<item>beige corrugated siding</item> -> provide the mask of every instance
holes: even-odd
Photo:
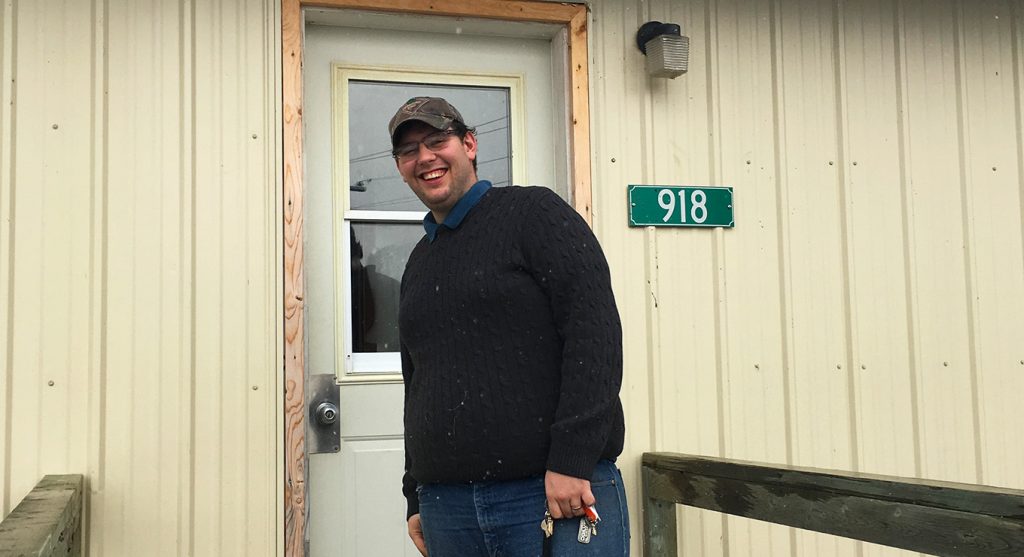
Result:
[[[610,259],[627,334],[625,399],[629,432],[625,464],[638,483],[637,455],[651,449],[1024,488],[1024,447],[1019,441],[1020,405],[1014,402],[1024,390],[1024,253],[1022,249],[1024,150],[1021,137],[1022,7],[1018,2],[891,0],[653,0],[592,3],[595,226]],[[682,512],[682,545],[688,555],[820,555],[891,554],[899,552],[687,509]],[[627,229],[626,184],[725,184],[735,188],[735,230]],[[647,79],[634,39],[637,27],[648,19],[680,23],[691,38],[690,73],[674,80]]]
[[[1024,488],[1024,447],[1018,435],[1024,386],[1024,100],[1024,8],[1014,0],[602,0],[593,2],[590,27],[595,226],[609,257],[626,333],[624,401],[630,430],[623,459],[633,511],[634,549],[640,548],[639,454],[659,450]],[[274,0],[95,2],[0,2],[0,290],[0,509],[6,514],[44,473],[80,472],[88,475],[89,546],[93,555],[268,555],[282,549],[281,273],[279,7]],[[699,511],[680,510],[686,555],[878,555],[898,552]],[[736,191],[735,230],[627,229],[625,186],[638,183],[732,185]],[[681,23],[692,41],[690,73],[675,80],[647,79],[635,40],[637,27],[651,19]]]
[[[280,438],[281,298],[279,84],[279,4],[273,1],[7,2],[2,4],[3,102],[0,111],[0,172],[2,348],[0,457],[3,461],[0,511],[6,514],[45,473],[85,473],[88,479],[88,545],[92,555],[274,555],[282,544]]]

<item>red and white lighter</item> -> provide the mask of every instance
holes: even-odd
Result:
[[[584,513],[587,520],[593,523],[597,523],[601,520],[595,505],[589,505],[584,508]]]
[[[578,543],[589,544],[592,537],[597,536],[597,523],[601,520],[594,505],[589,505],[584,508],[584,516],[580,521],[577,539]]]

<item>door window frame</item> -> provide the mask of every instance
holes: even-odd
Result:
[[[356,353],[353,349],[353,295],[351,275],[351,224],[356,223],[421,223],[426,211],[352,210],[349,186],[351,182],[348,115],[349,111],[349,82],[354,81],[363,82],[500,88],[508,90],[511,141],[510,148],[512,184],[523,183],[527,168],[523,85],[524,76],[516,74],[506,74],[432,71],[398,67],[379,67],[334,63],[332,67],[332,121],[333,194],[334,206],[333,233],[335,260],[334,272],[335,296],[336,350],[336,374],[338,383],[402,382],[399,352]]]
[[[303,260],[303,216],[302,61],[303,7],[364,10],[411,15],[430,15],[558,24],[564,26],[568,40],[569,128],[571,202],[587,223],[591,222],[592,196],[589,100],[588,13],[586,5],[527,0],[405,0],[398,5],[391,0],[281,0],[282,74],[281,116],[282,120],[283,206],[282,238],[284,250],[283,272],[284,340],[284,391],[281,444],[283,489],[279,528],[284,556],[299,557],[305,554],[307,491],[305,433],[306,420]]]

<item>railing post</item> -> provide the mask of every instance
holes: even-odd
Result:
[[[643,477],[643,514],[644,534],[643,557],[677,557],[677,524],[675,502],[667,501],[656,497],[659,483],[655,477],[658,473],[644,465],[642,469]]]
[[[0,524],[0,557],[36,557],[58,555],[76,557],[82,554],[81,526],[84,480],[81,474],[69,475],[47,475],[37,485]]]

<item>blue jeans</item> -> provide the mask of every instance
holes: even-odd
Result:
[[[426,484],[419,487],[420,514],[429,557],[540,557],[544,535],[540,527],[545,511],[544,477],[507,481],[488,481],[469,484]],[[596,507],[602,520],[597,525],[598,534],[586,545],[577,541],[581,518],[555,520],[552,548],[552,557],[629,557],[629,531],[628,512],[621,474],[611,461],[600,461],[595,469],[591,482],[591,489],[596,499]]]

